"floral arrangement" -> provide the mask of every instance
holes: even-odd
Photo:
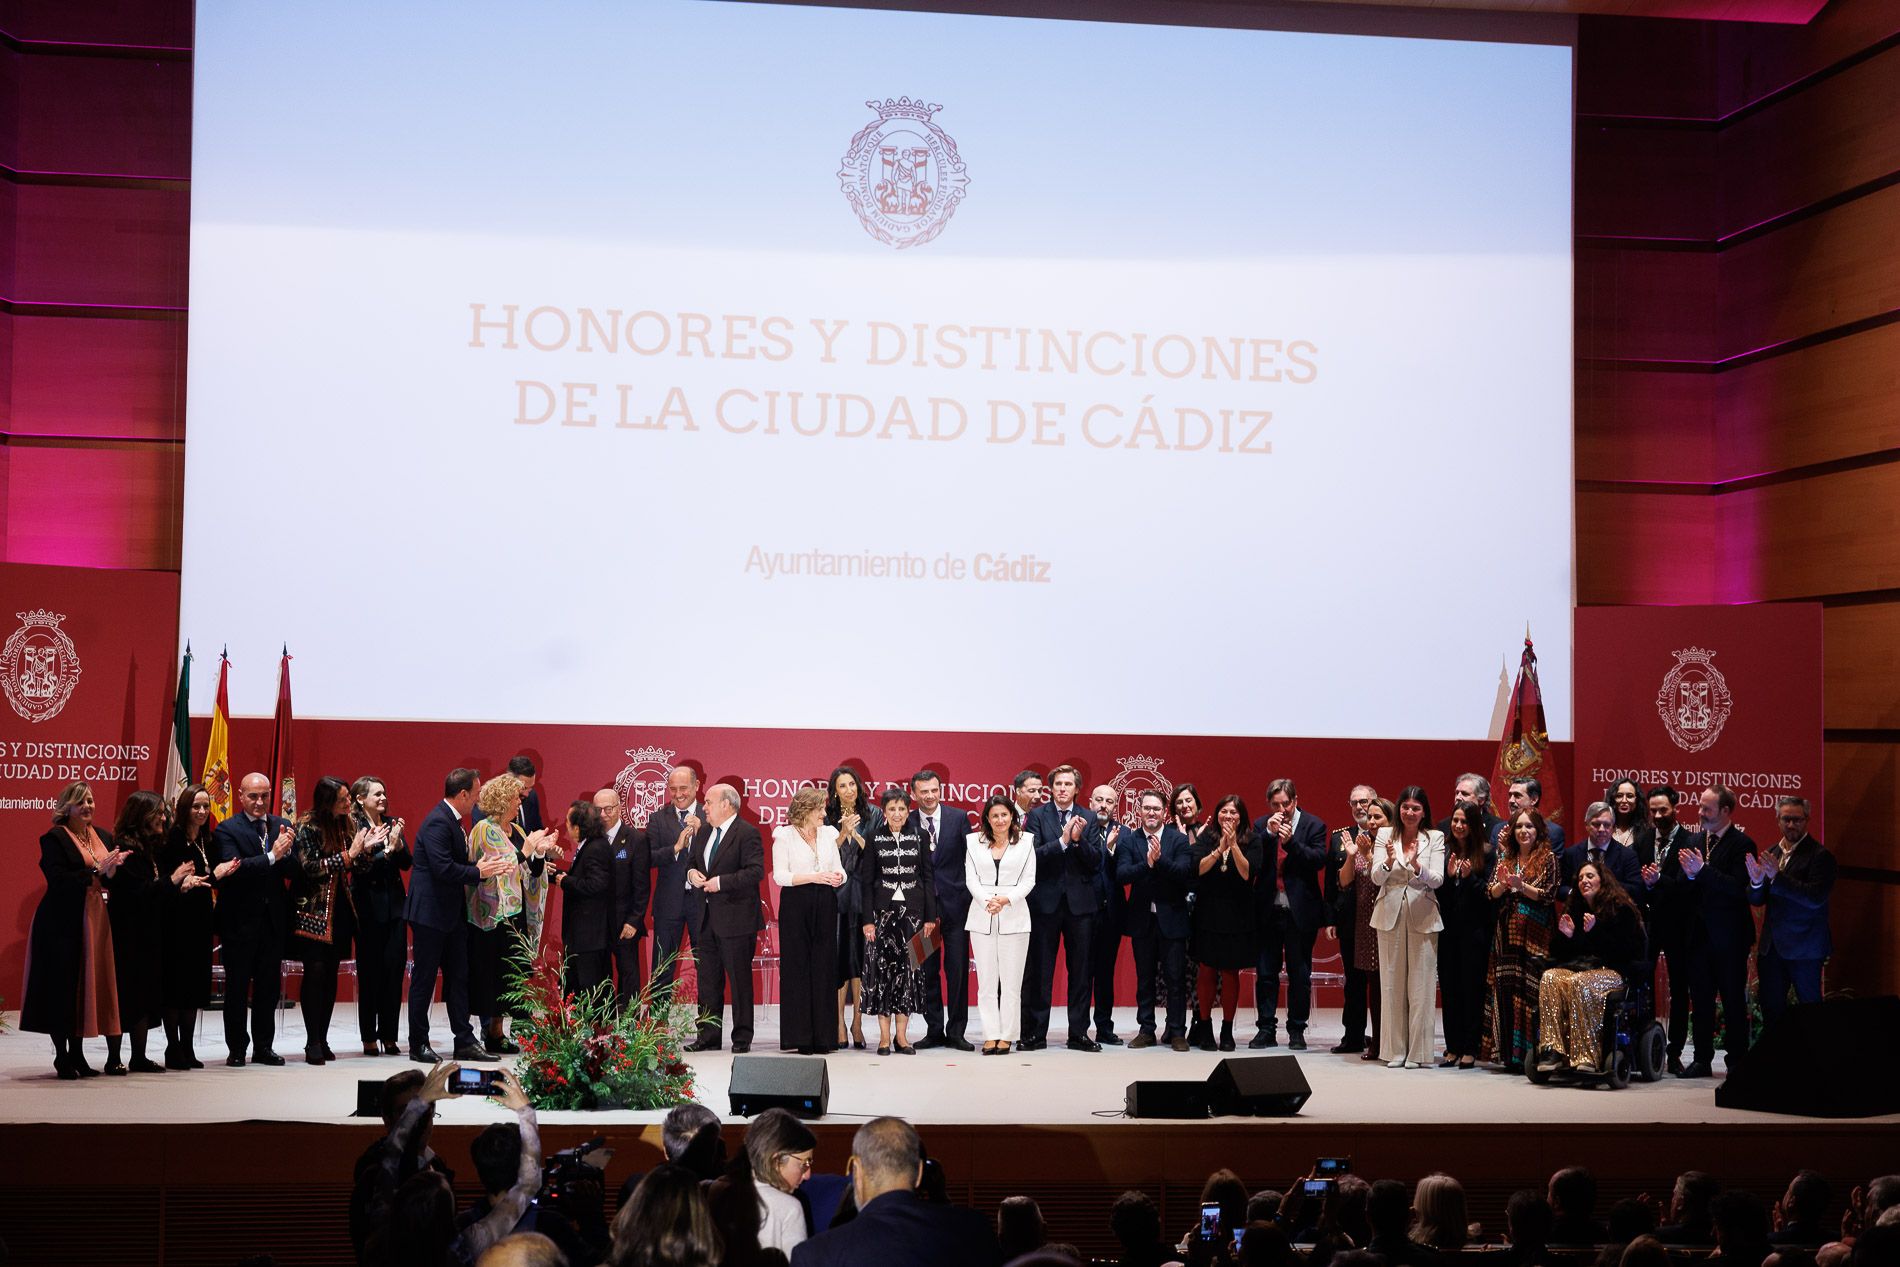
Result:
[[[515,1019],[511,1035],[522,1051],[514,1066],[531,1105],[548,1110],[659,1109],[686,1103],[694,1099],[693,1070],[682,1059],[683,1048],[700,1021],[694,1008],[673,1002],[670,988],[655,990],[652,979],[624,1007],[617,1001],[611,980],[579,995],[567,993],[562,986],[562,957],[556,949],[533,950],[519,937],[509,963],[509,984],[502,998]]]

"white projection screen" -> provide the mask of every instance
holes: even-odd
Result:
[[[197,9],[183,635],[253,667],[232,680],[235,713],[268,713],[279,644],[292,644],[299,715],[366,719],[1446,739],[1484,736],[1501,669],[1532,631],[1552,737],[1569,738],[1572,499],[1571,43],[1255,30],[704,2],[404,5],[206,0]],[[208,711],[215,674],[199,673],[193,705]]]

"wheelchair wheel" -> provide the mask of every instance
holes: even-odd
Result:
[[[1665,1031],[1660,1023],[1652,1020],[1639,1032],[1633,1045],[1635,1056],[1635,1075],[1644,1082],[1655,1082],[1661,1077],[1666,1067],[1667,1057],[1667,1043]]]
[[[1551,1072],[1540,1069],[1536,1052],[1534,1048],[1531,1057],[1527,1060],[1524,1067],[1525,1075],[1532,1084],[1541,1086],[1550,1083],[1552,1076]]]
[[[1628,1055],[1619,1049],[1612,1055],[1606,1075],[1608,1086],[1613,1089],[1624,1089],[1629,1085],[1631,1078],[1631,1065]]]

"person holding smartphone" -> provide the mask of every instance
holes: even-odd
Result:
[[[403,819],[388,817],[388,794],[382,779],[364,774],[351,785],[357,827],[372,833],[364,856],[350,874],[356,918],[357,1002],[359,1029],[364,1055],[383,1055],[400,1056],[397,1033],[403,998],[403,981],[407,958],[407,926],[401,918],[406,897],[403,876],[413,865]]]

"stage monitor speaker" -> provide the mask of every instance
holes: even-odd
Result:
[[[1127,1085],[1125,1095],[1125,1115],[1131,1118],[1197,1119],[1211,1116],[1206,1081],[1174,1081],[1152,1080],[1131,1082]]]
[[[356,1108],[351,1116],[381,1119],[385,1085],[385,1081],[380,1079],[370,1080],[358,1079],[357,1083]]]
[[[733,1057],[729,1088],[731,1113],[735,1116],[753,1117],[771,1108],[783,1108],[802,1118],[821,1118],[827,1111],[829,1088],[827,1062],[819,1057],[737,1055]]]
[[[1900,1048],[1900,997],[1888,996],[1863,999],[1835,999],[1792,1007],[1768,1028],[1715,1092],[1717,1106],[1818,1117],[1861,1117],[1900,1113],[1900,1087],[1885,1075],[1879,1063]]]
[[[1222,1059],[1207,1080],[1207,1095],[1214,1116],[1288,1116],[1297,1114],[1310,1097],[1311,1088],[1296,1058],[1290,1055]]]

